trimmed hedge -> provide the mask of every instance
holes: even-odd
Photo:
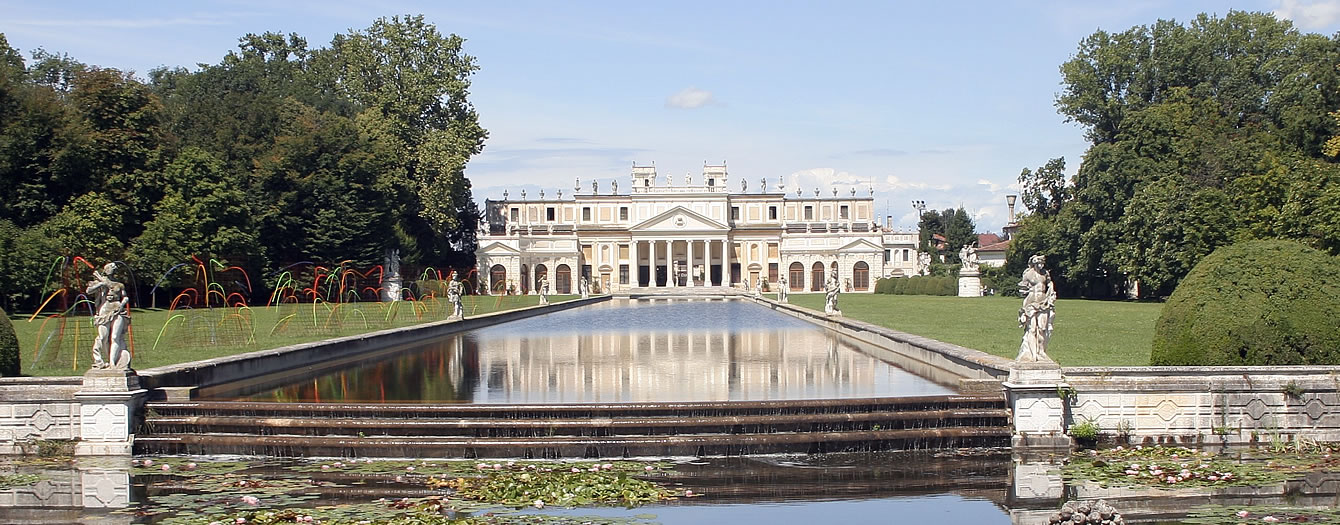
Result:
[[[924,295],[957,296],[958,292],[958,281],[957,277],[932,276],[911,276],[880,279],[876,282],[875,293],[901,295]]]
[[[11,377],[21,375],[20,356],[20,346],[13,326],[6,312],[0,309],[0,376]]]
[[[1152,365],[1340,365],[1340,259],[1292,241],[1252,241],[1219,248],[1201,260],[1181,282],[1164,306],[1156,325],[1151,358]]]

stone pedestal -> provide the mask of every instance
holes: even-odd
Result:
[[[1054,361],[1041,362],[1019,362],[1012,366],[1009,378],[1003,385],[1006,391],[1008,403],[1013,413],[1014,427],[1013,446],[1017,448],[1070,448],[1072,439],[1065,433],[1065,408],[1067,400],[1061,396],[1068,387],[1063,380],[1060,367]]]
[[[980,277],[980,272],[977,270],[961,270],[958,282],[958,297],[982,297],[982,287]]]
[[[82,389],[74,396],[80,404],[79,433],[80,439],[74,453],[79,456],[132,455],[134,422],[146,396],[147,390],[139,388],[138,376],[131,370],[105,369],[94,369],[85,375]]]

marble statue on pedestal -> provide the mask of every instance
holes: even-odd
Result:
[[[787,302],[788,298],[788,282],[785,276],[779,276],[778,281],[777,298],[778,302]]]
[[[960,249],[961,271],[965,271],[974,272],[979,270],[979,261],[976,248],[970,243],[965,245]]]
[[[1041,255],[1035,255],[1029,258],[1029,266],[1025,271],[1019,285],[1020,294],[1024,297],[1022,306],[1019,311],[1019,321],[1024,333],[1017,360],[1023,362],[1051,362],[1045,350],[1053,330],[1054,312],[1054,305],[1057,295],[1048,271],[1044,268],[1045,258]]]
[[[546,305],[550,304],[548,299],[549,289],[549,282],[546,275],[543,275],[540,280],[537,286],[537,292],[539,296],[540,305]]]
[[[132,356],[126,345],[126,337],[130,321],[127,307],[129,299],[124,284],[110,279],[116,268],[116,263],[108,263],[100,270],[94,270],[94,280],[87,282],[86,294],[96,296],[97,312],[93,320],[97,332],[92,349],[94,369],[111,368],[129,370]],[[103,349],[107,350],[107,359],[103,358]]]
[[[925,276],[930,274],[931,258],[931,254],[927,252],[920,252],[917,254],[916,275]]]
[[[760,279],[755,282],[753,293],[754,297],[758,298],[762,298],[763,286],[763,281],[764,280]]]
[[[581,276],[579,283],[579,293],[583,299],[589,298],[590,292],[590,284],[589,279],[585,276]]]
[[[844,278],[844,285],[843,292],[853,292],[853,286],[850,278]]]
[[[825,308],[826,315],[841,315],[841,311],[838,307],[838,298],[840,291],[840,286],[836,275],[830,276],[825,286],[826,299]]]
[[[463,308],[462,297],[464,294],[464,286],[462,282],[459,278],[452,278],[449,282],[447,290],[447,298],[452,307],[452,312],[448,319],[463,319]]]

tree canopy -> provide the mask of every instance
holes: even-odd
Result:
[[[154,70],[145,81],[113,68],[83,64],[69,56],[35,49],[29,62],[0,35],[0,185],[7,189],[0,203],[0,249],[0,300],[0,304],[32,307],[54,256],[126,261],[142,282],[155,282],[174,266],[191,258],[224,260],[252,269],[275,268],[303,260],[367,267],[380,263],[387,250],[399,250],[407,266],[472,267],[478,213],[464,169],[469,159],[480,152],[487,136],[468,97],[471,75],[479,69],[458,35],[443,35],[420,15],[377,19],[368,28],[335,35],[328,47],[312,49],[300,34],[246,34],[217,64]]]
[[[1020,177],[1024,204],[1030,209],[1008,253],[1012,266],[1036,252],[1046,256],[1063,294],[1101,296],[1123,293],[1137,282],[1142,295],[1167,296],[1197,262],[1216,248],[1236,241],[1263,238],[1294,239],[1334,254],[1340,252],[1340,170],[1326,144],[1340,129],[1334,112],[1340,105],[1340,37],[1305,34],[1270,14],[1233,11],[1221,18],[1203,14],[1186,24],[1166,20],[1116,33],[1098,31],[1081,41],[1075,55],[1061,66],[1062,88],[1056,99],[1059,114],[1083,127],[1090,145],[1076,174],[1064,183],[1064,163],[1055,159],[1036,171],[1024,170]]]

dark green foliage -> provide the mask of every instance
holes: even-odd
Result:
[[[897,278],[880,279],[876,282],[875,293],[881,294],[904,295],[923,295],[956,296],[958,292],[957,277],[933,276],[914,276]]]
[[[919,223],[920,238],[918,251],[933,253],[932,263],[959,263],[958,250],[966,244],[975,243],[977,239],[973,220],[966,210],[961,207],[956,209],[950,208],[939,211],[932,210],[924,212]],[[945,238],[943,254],[938,251],[933,238],[936,233]]]
[[[30,65],[0,37],[0,220],[0,306],[37,308],[53,260],[78,256],[97,263],[118,260],[152,282],[180,262],[217,259],[243,265],[250,271],[304,261],[366,269],[381,263],[388,250],[397,249],[406,267],[467,268],[473,266],[479,213],[463,170],[487,137],[468,98],[469,78],[479,68],[457,35],[443,35],[421,16],[377,19],[370,28],[336,36],[328,48],[311,50],[299,34],[248,34],[218,64],[152,71],[149,84],[119,70],[79,63],[67,55],[37,50]]]
[[[5,310],[0,310],[0,376],[11,377],[20,375],[20,346],[13,326]]]
[[[1031,209],[1011,247],[1010,267],[1019,271],[1029,254],[1044,254],[1063,295],[1109,296],[1124,293],[1130,281],[1139,283],[1142,295],[1166,296],[1198,261],[1216,248],[1241,239],[1291,238],[1336,254],[1340,248],[1340,173],[1323,147],[1340,130],[1329,112],[1340,106],[1340,35],[1301,34],[1289,21],[1270,14],[1233,11],[1222,17],[1202,14],[1186,24],[1165,20],[1115,33],[1098,31],[1081,41],[1075,55],[1061,66],[1062,90],[1056,99],[1059,113],[1084,127],[1091,144],[1069,185],[1059,185],[1057,158],[1035,171],[1021,173],[1023,203]]]
[[[982,285],[983,289],[994,295],[1015,297],[1019,295],[1018,285],[1023,273],[1013,273],[1006,266],[992,266],[982,265],[980,268]]]
[[[1198,263],[1181,283],[1166,304],[1156,326],[1151,361],[1155,365],[1340,365],[1340,309],[1340,259],[1293,241],[1251,241],[1218,249]]]

